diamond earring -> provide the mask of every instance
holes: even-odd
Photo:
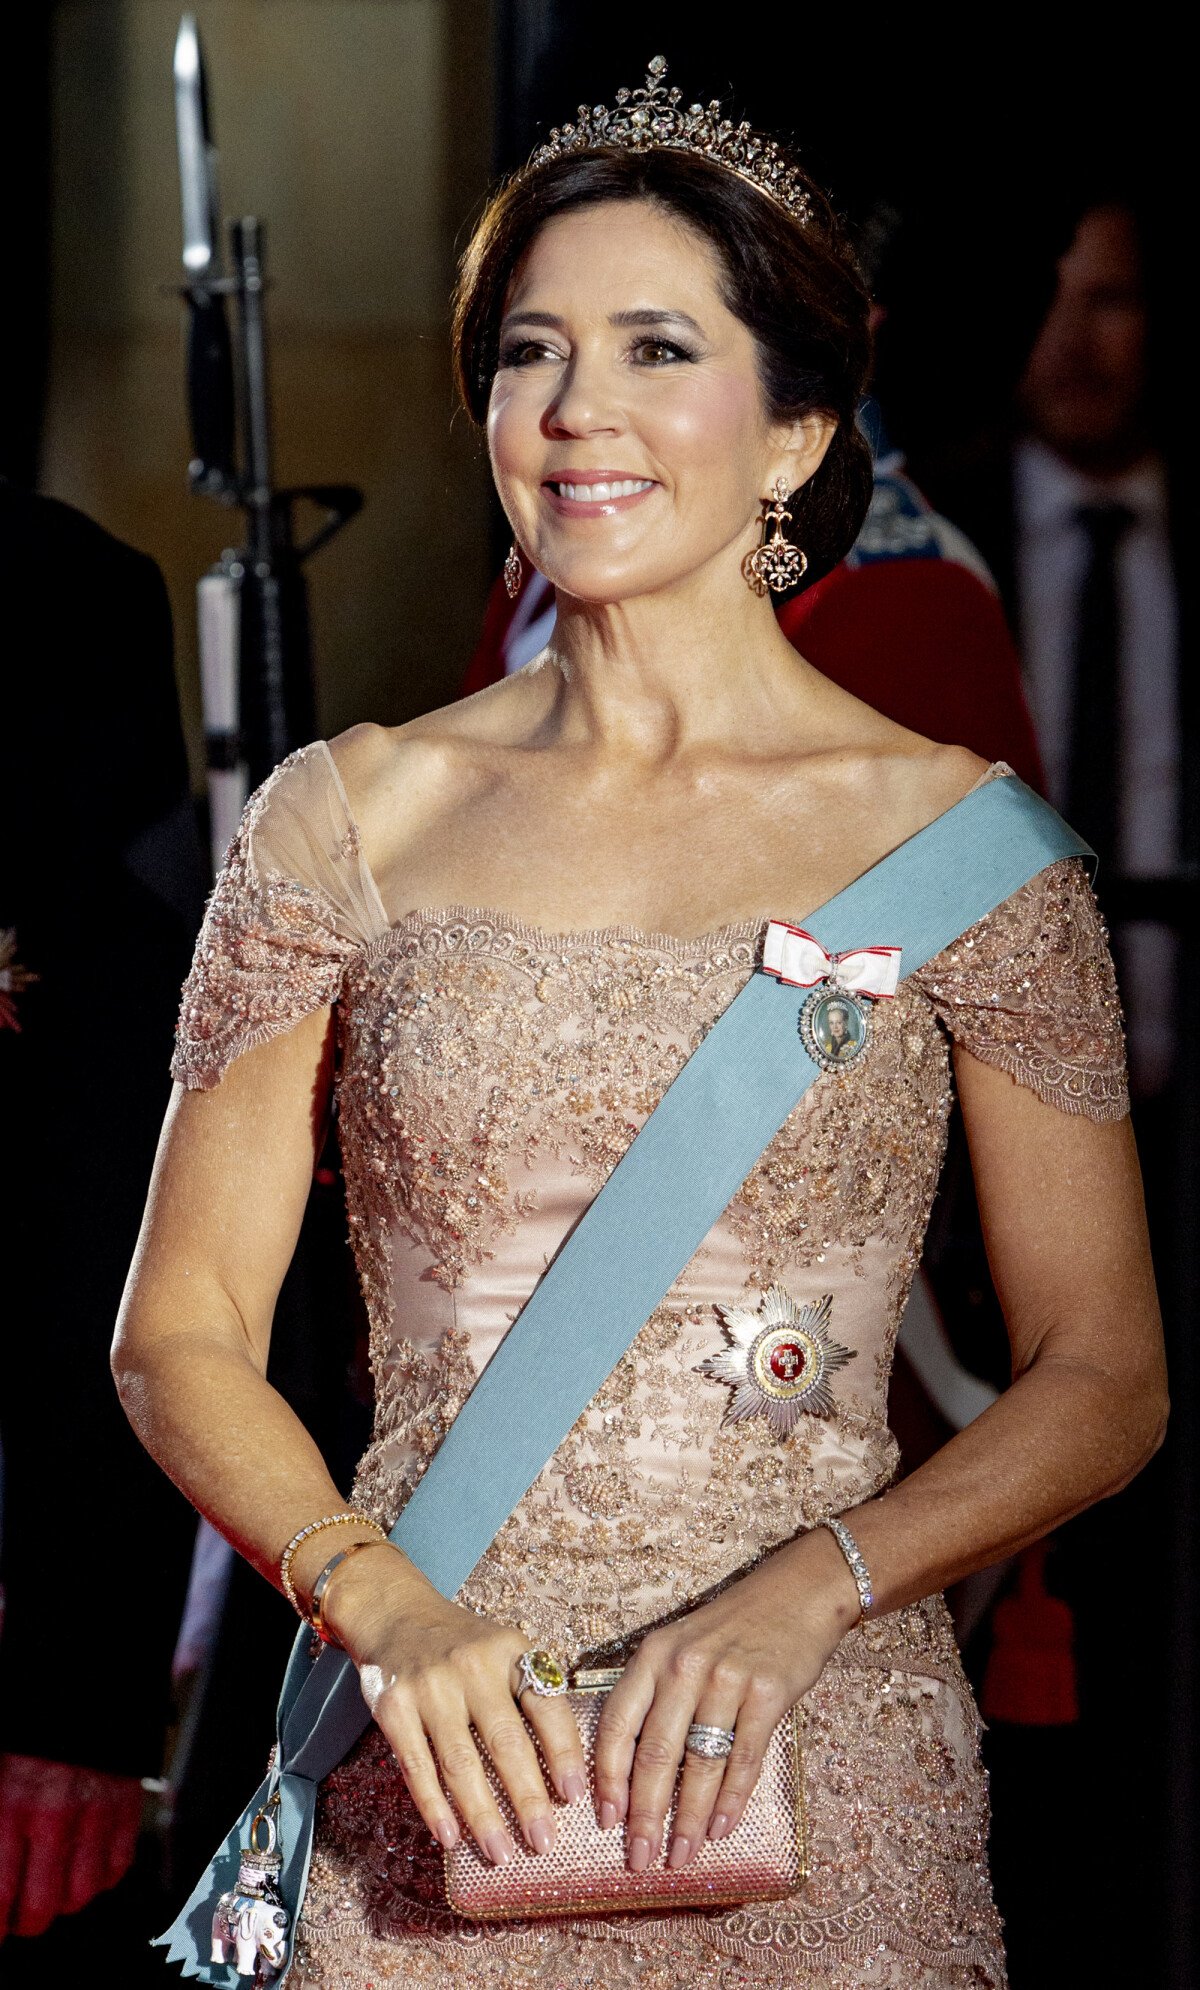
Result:
[[[503,574],[507,594],[510,599],[515,599],[521,589],[523,578],[523,571],[520,557],[515,542],[510,547],[508,554],[504,563]]]
[[[786,480],[779,476],[773,487],[773,501],[763,499],[763,539],[759,546],[745,558],[742,570],[747,583],[755,594],[761,597],[769,590],[780,594],[795,585],[807,571],[808,561],[805,553],[784,538],[783,521],[793,516],[785,507],[789,493]]]

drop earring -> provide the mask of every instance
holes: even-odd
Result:
[[[808,561],[805,552],[785,539],[782,522],[793,516],[785,507],[789,493],[786,479],[779,477],[773,487],[773,500],[763,500],[763,538],[758,548],[747,555],[743,563],[743,575],[754,593],[761,597],[769,591],[780,593],[795,585],[807,571]]]
[[[510,600],[515,599],[519,593],[523,582],[523,568],[515,541],[510,547],[508,554],[504,563],[503,574],[506,590]]]

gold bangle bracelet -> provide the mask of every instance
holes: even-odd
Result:
[[[367,1528],[382,1539],[387,1539],[385,1530],[367,1516],[353,1511],[347,1511],[324,1517],[300,1529],[287,1544],[280,1559],[280,1584],[291,1606],[305,1622],[310,1621],[308,1614],[302,1606],[297,1596],[292,1578],[292,1566],[295,1555],[302,1543],[315,1534],[329,1527],[353,1524]]]
[[[334,1554],[318,1576],[312,1588],[307,1620],[322,1642],[340,1649],[344,1648],[339,1638],[326,1627],[324,1620],[324,1599],[330,1578],[342,1563],[361,1551],[393,1544],[385,1537],[381,1539],[360,1540]]]

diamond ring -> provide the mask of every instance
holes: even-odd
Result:
[[[686,1751],[707,1759],[723,1759],[731,1754],[734,1743],[734,1730],[708,1724],[693,1723],[689,1728],[685,1744]]]
[[[548,1651],[536,1649],[523,1652],[517,1661],[519,1680],[513,1696],[519,1702],[525,1691],[531,1690],[540,1697],[561,1696],[569,1690],[565,1668]]]

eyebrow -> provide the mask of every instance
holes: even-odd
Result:
[[[671,325],[690,330],[700,336],[705,336],[699,323],[687,313],[664,308],[639,308],[610,314],[608,322],[616,328],[643,328],[662,325]],[[517,323],[541,326],[552,329],[563,329],[564,322],[562,318],[550,312],[517,309],[502,321],[504,327]]]

